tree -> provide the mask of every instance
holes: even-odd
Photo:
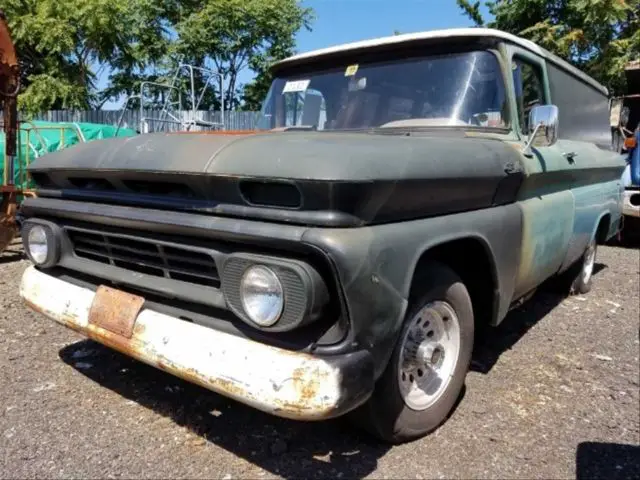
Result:
[[[22,92],[19,98],[20,110],[31,114],[54,108],[88,108],[99,105],[103,100],[96,92],[97,72],[106,67],[120,71],[132,71],[160,57],[166,45],[166,26],[160,13],[166,1],[142,0],[64,0],[3,0],[3,8],[7,16],[21,64]]]
[[[480,1],[456,0],[463,12],[478,26],[485,26],[502,30],[530,39],[581,69],[608,87],[612,94],[621,94],[625,88],[624,65],[633,59],[640,58],[640,0],[496,0],[483,2],[493,19],[487,23],[480,12]]]
[[[127,46],[108,62],[109,76],[109,85],[99,93],[97,107],[101,107],[107,100],[115,100],[122,96],[128,96],[139,92],[139,86],[141,81],[154,81],[161,82],[166,80],[161,73],[167,70],[168,60],[167,56],[170,50],[172,29],[184,0],[135,0],[130,5],[130,16],[128,20],[129,36]],[[161,92],[156,94],[161,97]]]
[[[273,62],[294,53],[296,31],[310,26],[312,12],[294,0],[67,0],[2,0],[2,7],[7,16],[21,64],[22,86],[19,103],[22,112],[33,114],[50,109],[75,109],[100,108],[105,102],[138,92],[141,81],[169,82],[179,61],[219,71],[226,76],[226,106],[239,106],[242,100],[250,108],[256,108],[270,85],[269,68]],[[219,90],[217,80],[203,100],[202,108],[219,108],[218,96]],[[256,73],[256,79],[247,86],[239,85],[238,76],[246,68]],[[156,89],[151,92],[152,100],[161,105],[166,89]],[[97,81],[103,72],[108,72],[108,86],[99,92]],[[186,91],[189,87],[186,75],[178,78],[178,86]],[[206,78],[197,72],[195,80],[196,88],[202,87]]]
[[[185,9],[176,25],[177,39],[173,51],[195,65],[213,68],[224,75],[226,79],[225,105],[238,107],[242,98],[248,108],[256,108],[259,102],[266,93],[270,83],[269,68],[273,62],[284,58],[292,54],[295,46],[295,34],[302,28],[309,28],[313,13],[310,9],[302,7],[297,0],[205,0]],[[238,83],[238,75],[248,67],[257,74],[255,80],[243,88]]]

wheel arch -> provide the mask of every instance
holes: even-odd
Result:
[[[606,211],[600,213],[597,220],[594,224],[592,233],[590,238],[595,238],[598,244],[603,244],[607,241],[610,236],[611,232],[611,226],[612,216],[610,211],[606,210]]]
[[[440,239],[426,246],[418,252],[412,264],[411,273],[405,294],[410,302],[419,292],[420,274],[430,262],[438,262],[446,265],[456,272],[469,291],[474,309],[476,324],[495,324],[498,320],[498,313],[500,309],[500,280],[497,269],[497,261],[493,250],[489,242],[484,236],[472,233]]]

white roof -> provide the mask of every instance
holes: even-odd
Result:
[[[285,65],[350,51],[373,48],[389,45],[399,45],[428,40],[467,37],[490,37],[504,40],[526,49],[552,62],[580,78],[606,94],[608,93],[606,88],[591,77],[555,55],[531,41],[500,30],[474,27],[475,28],[460,28],[437,30],[396,35],[343,44],[329,47],[295,55],[276,63],[275,68]]]

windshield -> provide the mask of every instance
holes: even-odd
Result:
[[[296,127],[323,130],[340,130],[382,127],[423,127],[468,126],[491,128],[503,128],[509,125],[503,81],[498,61],[494,55],[487,51],[470,52],[405,59],[389,62],[370,62],[361,64],[341,65],[334,68],[295,76],[275,78],[262,108],[258,129]]]

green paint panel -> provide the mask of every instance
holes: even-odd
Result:
[[[527,293],[545,279],[556,272],[563,262],[566,250],[571,239],[575,207],[573,195],[569,190],[532,198],[519,202],[523,216],[522,252],[516,285],[516,297]]]

